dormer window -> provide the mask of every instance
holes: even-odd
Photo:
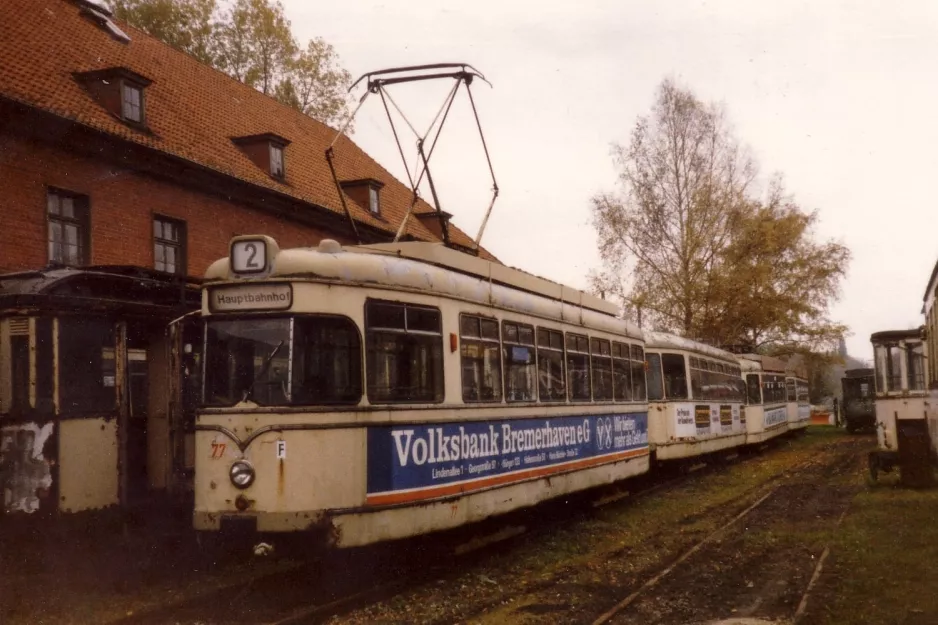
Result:
[[[125,120],[137,123],[143,123],[143,100],[142,89],[126,81],[122,81],[122,115]]]
[[[381,216],[380,195],[380,191],[384,184],[378,180],[372,179],[358,179],[360,180],[345,181],[341,183],[342,188],[348,197],[364,209],[373,215],[377,216]]]
[[[146,102],[144,91],[152,82],[147,78],[123,67],[116,67],[76,74],[76,78],[96,101],[111,114],[123,121],[138,128],[143,127],[146,122],[145,102]]]
[[[279,178],[283,178],[284,176],[283,148],[279,145],[272,143],[270,145],[270,172],[272,176]]]
[[[232,138],[233,143],[256,165],[272,177],[280,181],[285,181],[285,148],[290,144],[289,140],[271,133]]]

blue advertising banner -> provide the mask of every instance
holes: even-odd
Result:
[[[400,503],[450,495],[620,460],[648,453],[647,413],[637,413],[575,416],[381,427],[369,427],[367,443],[367,503],[373,505]]]

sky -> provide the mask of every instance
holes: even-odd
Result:
[[[938,254],[935,190],[938,161],[931,152],[938,143],[938,3],[929,0],[896,2],[697,1],[544,3],[525,0],[458,2],[419,0],[390,4],[365,0],[324,3],[282,0],[298,40],[321,37],[333,45],[352,76],[390,67],[442,62],[469,62],[493,84],[475,82],[472,87],[500,191],[481,243],[505,263],[577,288],[586,288],[588,271],[600,267],[590,215],[590,197],[617,188],[617,172],[610,154],[613,143],[626,144],[638,118],[649,113],[660,81],[672,77],[703,100],[723,103],[736,135],[759,161],[761,182],[778,171],[801,208],[818,212],[817,240],[833,239],[850,247],[853,258],[831,317],[849,325],[848,353],[863,359],[871,358],[870,333],[881,330],[913,328],[922,323],[922,296]],[[454,214],[453,222],[475,237],[491,196],[491,180],[465,93],[456,100],[430,165],[443,209]],[[407,179],[379,98],[368,98],[357,115],[353,139],[402,181]],[[448,80],[391,86],[391,95],[418,132],[425,132],[452,85]],[[402,123],[403,143],[412,167],[415,159],[415,136]]]

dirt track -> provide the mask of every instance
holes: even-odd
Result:
[[[203,568],[174,565],[172,552],[152,551],[142,564],[148,574],[123,576],[127,583],[103,587],[84,576],[70,579],[67,567],[57,566],[55,587],[0,581],[0,590],[15,591],[14,609],[2,613],[4,623],[86,623],[116,622],[155,625],[227,625],[273,623],[295,614],[293,622],[368,623],[591,623],[765,494],[772,494],[745,516],[694,553],[607,621],[613,623],[697,623],[733,617],[792,618],[833,528],[860,485],[856,477],[871,439],[826,431],[779,443],[762,453],[682,477],[649,495],[639,495],[594,509],[582,500],[570,500],[568,512],[543,523],[529,523],[529,533],[458,560],[441,550],[380,551],[333,559],[325,565],[285,561]],[[391,590],[303,616],[306,610],[356,592],[391,583],[401,584]],[[118,570],[133,566],[115,561]],[[0,608],[12,604],[0,596]],[[106,562],[107,556],[98,552],[96,560]]]

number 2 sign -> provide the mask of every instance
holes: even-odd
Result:
[[[266,237],[235,238],[231,243],[230,256],[231,271],[238,274],[259,274],[268,272],[269,245]]]

